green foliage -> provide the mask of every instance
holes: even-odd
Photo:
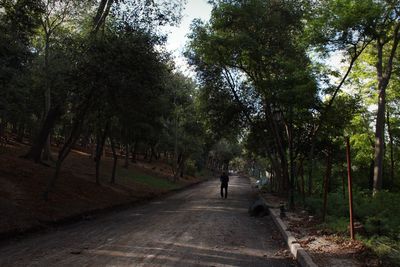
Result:
[[[230,161],[241,154],[241,150],[240,146],[236,143],[230,142],[226,139],[221,139],[213,146],[209,153],[209,157],[218,162],[221,165],[217,168],[226,171],[228,170]]]
[[[340,217],[330,216],[326,216],[326,221],[319,227],[330,229],[338,233],[343,233],[343,234],[348,232],[349,223],[349,219],[346,217]]]
[[[188,161],[187,159],[185,166],[185,170],[188,175],[195,176],[198,169],[196,166],[196,162],[193,160],[189,159]]]
[[[240,125],[243,125],[242,117],[243,107],[233,100],[232,96],[217,82],[210,82],[203,86],[199,94],[199,109],[207,131],[207,133],[212,139],[217,140],[223,138],[223,137],[231,139],[235,137],[238,133]]]
[[[364,1],[350,0],[332,0],[330,1],[323,1],[312,4],[308,10],[310,18],[309,23],[306,24],[307,34],[310,43],[317,44],[322,44],[327,51],[334,49],[348,49],[362,40],[367,36],[374,32],[376,24],[376,20],[382,13],[382,1],[376,1],[370,0]]]
[[[348,218],[349,214],[348,203],[348,197],[346,194],[344,197],[342,192],[334,192],[328,194],[327,204],[327,213],[331,219],[336,218],[340,218],[344,217]],[[306,198],[306,206],[309,211],[319,216],[322,216],[323,201],[322,197],[313,196]],[[356,212],[357,217],[360,211],[356,206],[357,201],[354,201],[354,209]],[[357,198],[354,196],[355,200]]]
[[[173,151],[174,156],[169,162],[175,172],[178,166],[182,170],[188,171],[193,175],[195,171],[190,164],[194,164],[196,168],[204,167],[204,140],[205,136],[204,123],[200,115],[198,104],[198,94],[194,81],[177,72],[168,76],[166,83],[166,88],[165,109],[162,120],[164,128],[159,137],[162,142],[161,147],[165,150]]]
[[[310,126],[308,122],[313,118],[312,112],[318,101],[316,84],[306,52],[306,48],[300,40],[303,32],[303,11],[301,3],[297,1],[254,1],[219,1],[214,3],[211,19],[207,24],[196,20],[193,24],[187,53],[190,63],[196,67],[201,84],[201,99],[208,129],[215,141],[224,138],[234,140],[244,136],[246,148],[251,151],[250,155],[279,158],[273,168],[282,175],[278,179],[288,178],[287,153],[290,142],[294,142],[297,147],[304,147]],[[290,126],[292,133],[287,133]]]
[[[213,174],[211,170],[207,168],[203,168],[203,169],[197,171],[195,175],[197,177],[202,177],[208,179],[211,177],[213,177]]]
[[[370,192],[357,192],[354,197],[355,208],[355,214],[365,225],[366,230],[369,235],[385,235],[394,238],[398,238],[398,234],[400,233],[400,208],[398,204],[400,200],[400,194],[382,191],[376,194],[372,200]]]
[[[305,202],[306,210],[311,213],[314,214],[321,215],[322,213],[323,202],[322,198],[318,197],[308,197]]]
[[[0,19],[0,124],[9,120],[15,121],[23,120],[28,121],[27,118],[21,118],[21,112],[18,111],[18,107],[25,108],[24,111],[30,107],[28,97],[30,90],[26,85],[30,83],[30,79],[26,76],[31,62],[35,52],[31,48],[31,38],[40,22],[39,18],[42,12],[41,1],[29,0],[21,0],[15,1],[1,0]]]
[[[59,8],[49,5],[49,14],[39,0],[2,0],[0,14],[0,132],[5,127],[31,139],[45,119],[44,92],[51,87],[52,106],[60,106],[61,113],[49,131],[62,143],[68,137],[76,121],[83,123],[80,139],[82,146],[97,138],[111,124],[108,136],[113,138],[117,146],[124,146],[135,153],[165,154],[173,167],[194,174],[205,166],[215,169],[228,167],[245,168],[258,174],[271,171],[284,190],[288,188],[289,166],[293,164],[296,176],[302,174],[312,182],[311,197],[306,199],[306,205],[311,212],[321,215],[323,184],[327,154],[333,159],[332,178],[329,185],[327,226],[342,232],[349,202],[341,193],[341,179],[345,172],[344,135],[350,135],[354,182],[357,189],[354,195],[356,216],[364,225],[368,236],[381,235],[396,238],[400,223],[398,206],[400,139],[400,79],[399,50],[395,56],[392,75],[387,92],[386,121],[390,126],[385,131],[385,186],[392,192],[383,192],[372,198],[370,192],[362,190],[370,188],[371,161],[373,157],[375,109],[371,106],[377,99],[376,63],[379,57],[374,41],[384,40],[383,59],[388,57],[393,39],[391,34],[399,20],[399,3],[395,1],[371,0],[362,1],[350,0],[306,1],[285,0],[212,1],[213,9],[209,22],[194,21],[186,54],[198,75],[196,82],[175,71],[169,55],[162,50],[166,38],[158,33],[158,26],[179,21],[182,1],[153,1],[137,0],[124,3],[115,0],[107,20],[96,35],[92,35],[92,23],[97,1],[64,1]],[[343,63],[357,59],[349,78],[330,106],[339,73],[332,70],[324,60],[334,53],[343,55]],[[48,29],[40,22],[55,26],[47,41]],[[318,134],[312,145],[310,138],[317,127]],[[158,182],[150,176],[137,180]],[[314,157],[308,158],[311,144],[314,148]],[[307,170],[313,168],[314,179],[308,176]]]
[[[353,118],[351,124],[351,128],[350,128],[353,132],[351,136],[351,146],[353,153],[353,160],[356,165],[363,164],[372,160],[373,153],[373,135],[372,131],[367,124],[368,120],[364,116],[363,114],[356,114]]]
[[[398,265],[400,261],[400,244],[399,240],[394,240],[389,238],[385,236],[373,236],[368,238],[363,238],[362,236],[362,241],[377,254],[380,258],[384,259],[384,262],[387,263],[387,262],[394,265],[392,266],[398,266]]]
[[[400,194],[382,191],[377,194],[374,198],[371,198],[371,191],[366,191],[354,190],[353,195],[353,204],[355,219],[359,221],[363,224],[368,235],[384,235],[393,238],[398,238],[398,233],[400,233],[400,208],[398,204],[400,200]],[[341,192],[328,193],[328,206],[327,213],[332,221],[343,218],[348,218],[349,214],[348,207],[348,198],[346,194],[345,198]],[[306,199],[306,206],[309,211],[320,216],[322,213],[323,199],[320,197],[310,197]]]
[[[365,230],[357,235],[357,239],[360,239],[378,255],[383,259],[388,260],[392,263],[397,263],[400,258],[400,245],[399,241],[400,225],[400,210],[398,204],[400,200],[400,194],[383,191],[379,192],[374,198],[371,197],[372,193],[369,191],[354,190],[353,195],[353,204],[355,220],[361,223]],[[331,230],[338,233],[348,234],[349,224],[348,198],[343,198],[343,195],[339,193],[330,193],[328,196],[328,207],[326,219],[320,226]],[[311,197],[306,199],[306,209],[315,215],[320,216],[322,212],[323,199],[319,197]]]

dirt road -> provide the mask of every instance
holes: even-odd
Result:
[[[228,199],[220,199],[219,194],[219,184],[217,180],[204,183],[158,201],[137,207],[68,226],[46,233],[38,234],[16,241],[11,241],[0,246],[0,266],[161,266],[296,266],[293,260],[283,252],[285,248],[278,232],[269,217],[259,218],[250,218],[247,212],[252,195],[249,180],[233,176],[230,183]]]

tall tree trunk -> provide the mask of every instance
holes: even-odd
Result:
[[[267,149],[267,155],[270,160],[271,164],[271,175],[273,175],[273,185],[272,183],[273,188],[275,191],[279,191],[278,189],[277,176],[280,180],[281,178],[281,166],[280,166],[276,157],[273,152],[269,149]]]
[[[7,144],[6,143],[6,139],[4,132],[4,126],[3,121],[0,117],[0,153],[2,153],[4,148],[5,148]]]
[[[47,114],[50,112],[51,104],[51,91],[49,81],[49,75],[48,71],[49,67],[49,55],[50,37],[51,33],[47,30],[45,34],[45,40],[44,61],[45,83],[45,113],[47,118]],[[44,144],[42,157],[44,161],[51,160],[52,160],[51,151],[51,146],[50,133],[49,133],[46,140]]]
[[[369,174],[368,187],[371,191],[373,190],[374,180],[374,159],[371,159],[369,166]],[[374,147],[373,148],[374,150]]]
[[[313,188],[312,189],[313,183],[313,171],[315,162],[314,159],[315,140],[315,138],[314,137],[311,141],[311,146],[308,157],[308,195],[309,197],[310,195],[311,197]]]
[[[3,116],[0,115],[0,141],[1,139],[5,134],[6,124],[5,118],[4,120]]]
[[[128,168],[129,166],[129,145],[127,142],[125,145],[125,161],[124,168]]]
[[[384,45],[389,42],[380,40],[381,37],[377,39],[377,64],[376,64],[378,84],[378,90],[379,94],[378,99],[378,109],[376,121],[375,140],[374,167],[374,179],[373,190],[374,194],[382,189],[383,179],[383,170],[384,148],[385,111],[386,103],[386,89],[389,83],[392,72],[393,63],[393,59],[395,56],[399,40],[400,21],[395,26],[393,33],[393,40],[392,45],[389,56],[386,63],[384,69],[383,63],[384,57],[383,55]]]
[[[393,135],[390,120],[389,111],[387,111],[387,120],[386,118],[387,124],[388,132],[390,148],[390,186],[392,187],[394,184],[394,172],[395,168],[394,155],[394,150],[393,145],[394,147],[393,140]]]
[[[295,204],[294,201],[294,196],[295,176],[295,171],[296,165],[294,161],[293,140],[293,125],[292,118],[293,116],[292,111],[293,113],[292,108],[290,108],[289,117],[290,115],[290,120],[288,128],[288,134],[289,150],[290,170],[290,183],[289,187],[290,189],[289,193],[290,193],[289,201],[289,205],[290,209],[294,209]]]
[[[327,196],[328,196],[330,180],[332,168],[331,151],[328,151],[327,158],[326,167],[326,171],[324,179],[324,184],[323,182],[324,187],[323,189],[324,195],[323,214],[322,218],[324,222],[325,220],[327,209]]]
[[[369,40],[365,40],[362,44],[353,46],[354,52],[350,53],[351,59],[347,70],[339,83],[336,87],[334,92],[328,103],[325,107],[319,119],[317,124],[314,129],[310,133],[309,138],[311,146],[310,145],[310,150],[308,154],[308,162],[309,160],[308,169],[308,193],[309,197],[312,193],[313,179],[313,171],[315,162],[314,161],[314,155],[315,149],[316,137],[326,117],[330,110],[333,105],[335,99],[347,79],[348,76],[352,70],[356,61],[358,58],[368,46],[372,42],[373,38]]]
[[[43,194],[44,199],[47,200],[49,195],[51,191],[54,187],[59,175],[63,161],[64,161],[79,138],[82,126],[85,120],[85,117],[91,105],[91,101],[95,90],[92,88],[89,92],[86,98],[80,106],[75,116],[74,123],[73,123],[69,137],[66,139],[64,144],[62,148],[59,152],[57,161],[56,162],[56,169],[54,175],[48,180],[48,184]],[[44,144],[45,139],[42,139]],[[39,158],[40,160],[40,155]]]
[[[380,85],[379,87],[379,91],[378,110],[376,122],[375,140],[374,171],[373,187],[374,195],[378,191],[382,189],[383,171],[384,144],[384,138],[385,116],[385,88]]]
[[[301,194],[302,203],[304,206],[305,202],[305,188],[304,171],[304,158],[301,158],[299,162],[297,172],[296,170],[297,176],[301,177],[300,178],[300,181],[298,181],[299,193]],[[296,179],[298,180],[298,178]]]
[[[276,192],[280,192],[282,188],[281,181],[282,181],[281,166],[279,163],[279,161],[277,159],[277,155],[271,155],[270,160],[271,158],[272,167],[274,170],[274,187]]]
[[[301,188],[302,204],[304,207],[305,203],[305,187],[304,170],[303,165],[301,165],[300,172],[300,174],[299,174],[301,178]]]
[[[154,150],[154,146],[152,145],[151,144],[150,151],[149,163],[151,163],[153,159],[155,154]]]
[[[104,130],[103,131],[102,135],[99,134],[98,137],[96,149],[96,155],[95,159],[96,163],[96,184],[99,185],[100,185],[100,166],[101,160],[103,153],[104,147],[108,132],[109,126],[109,122],[107,122]]]
[[[186,161],[186,157],[184,153],[181,153],[179,158],[178,171],[179,177],[183,178],[184,174],[185,163]]]
[[[277,122],[272,113],[271,108],[267,101],[265,99],[265,111],[266,119],[268,120],[268,124],[267,126],[270,130],[273,135],[276,147],[277,153],[278,153],[281,167],[281,185],[282,185],[281,189],[284,191],[288,190],[289,188],[290,183],[289,178],[289,164],[288,164],[286,152],[283,144],[283,140],[282,136],[279,132]]]
[[[183,159],[183,155],[181,151],[177,157],[176,162],[174,162],[175,166],[176,166],[174,171],[173,172],[174,177],[172,178],[174,178],[174,182],[176,182],[177,181],[179,176],[181,172],[182,163]]]
[[[345,180],[346,174],[345,172],[341,174],[342,178],[342,196],[345,201],[346,197],[346,191],[345,193],[346,189],[346,182]],[[373,161],[372,162],[373,164]]]
[[[116,153],[115,145],[114,141],[112,137],[109,138],[113,155],[113,166],[111,178],[110,182],[111,184],[115,184],[115,182],[116,170],[118,157]]]
[[[35,140],[27,154],[24,157],[24,158],[33,160],[37,163],[41,161],[41,154],[43,150],[43,148],[48,138],[50,132],[54,127],[56,121],[61,114],[61,106],[58,105],[49,110],[43,125],[40,131],[35,139]]]
[[[131,152],[132,157],[131,160],[132,163],[136,163],[136,159],[137,147],[137,141],[135,141],[132,147]]]
[[[65,160],[68,155],[78,139],[81,126],[81,122],[78,121],[74,123],[73,128],[71,132],[71,134],[64,144],[62,148],[59,153],[58,158],[56,162],[56,167],[54,175],[49,179],[47,187],[43,194],[45,200],[48,200],[48,197],[51,191],[54,187],[57,180],[59,176],[63,161]]]
[[[101,0],[101,1],[97,10],[96,15],[94,18],[93,23],[93,27],[92,34],[95,35],[97,34],[98,30],[102,27],[105,22],[106,18],[107,17],[109,13],[114,0]]]
[[[19,124],[18,129],[17,135],[16,139],[17,141],[22,143],[24,138],[25,132],[25,123],[21,121]],[[0,136],[1,138],[1,133]]]

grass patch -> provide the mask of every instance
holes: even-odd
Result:
[[[321,225],[322,228],[326,228],[335,232],[338,233],[344,234],[348,232],[349,220],[348,218],[342,217],[338,217],[340,218],[330,216],[326,216],[326,221],[323,223]]]
[[[196,171],[195,175],[194,176],[198,177],[209,178],[214,176],[211,170],[205,168],[199,171]]]
[[[119,168],[117,171],[117,175],[118,179],[125,179],[137,182],[138,183],[146,185],[153,188],[171,190],[171,189],[175,189],[179,187],[178,184],[172,182],[165,179],[160,178],[133,170],[131,169]]]
[[[400,240],[394,240],[385,236],[373,236],[368,238],[360,236],[359,237],[367,247],[368,247],[382,259],[386,262],[392,266],[400,266]]]
[[[362,224],[362,229],[356,238],[361,240],[368,248],[386,264],[385,266],[400,266],[400,194],[386,191],[381,191],[373,197],[370,191],[356,189],[353,193],[354,207],[354,219]],[[328,195],[328,201],[326,221],[318,226],[321,228],[326,229],[336,233],[347,234],[349,222],[348,213],[348,199],[343,197],[339,192],[333,192]],[[317,216],[321,216],[322,212],[323,200],[321,196],[313,196],[306,199],[306,209]]]

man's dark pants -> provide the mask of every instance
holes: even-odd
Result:
[[[227,198],[228,190],[228,183],[221,183],[221,198],[223,198],[224,196],[223,191],[225,190],[225,198]]]

